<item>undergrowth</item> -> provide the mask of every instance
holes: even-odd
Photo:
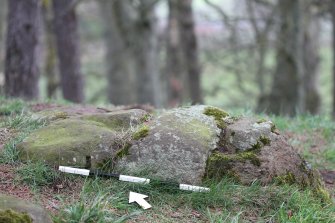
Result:
[[[38,119],[34,118],[29,114],[21,113],[19,114],[15,114],[7,117],[0,123],[0,127],[10,129],[13,133],[14,137],[13,137],[5,144],[3,149],[0,154],[0,163],[14,163],[18,161],[19,152],[16,148],[16,145],[23,141],[23,139],[27,137],[29,133],[45,125],[45,121]]]
[[[34,188],[41,186],[46,186],[52,184],[58,177],[59,179],[59,173],[57,172],[53,169],[42,162],[29,162],[26,164],[24,164],[19,167],[16,172],[18,177],[18,180]]]

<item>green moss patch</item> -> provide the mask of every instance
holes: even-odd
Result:
[[[261,124],[262,123],[267,122],[267,120],[263,118],[258,120],[257,119],[257,124]]]
[[[22,213],[16,212],[10,209],[6,210],[0,210],[0,223],[32,223],[33,221],[30,216],[26,213]]]
[[[265,136],[260,136],[259,140],[262,144],[266,146],[266,145],[270,145],[271,143],[271,139]]]
[[[132,137],[134,140],[138,140],[145,137],[149,134],[149,127],[146,125],[144,125],[138,129],[135,133],[133,133]]]
[[[279,184],[286,184],[291,185],[297,182],[296,181],[294,174],[293,174],[289,172],[287,173],[286,174],[275,177],[274,180]]]
[[[223,119],[228,116],[229,116],[229,114],[223,110],[219,109],[220,108],[211,107],[207,107],[204,112],[205,115],[214,117],[215,120],[218,127],[218,128],[223,129],[226,127],[226,124]]]
[[[141,116],[140,121],[141,123],[148,122],[152,117],[153,116],[149,113],[145,114],[142,118]]]
[[[117,151],[115,156],[117,157],[115,158],[121,158],[125,156],[129,155],[129,150],[132,145],[132,144],[127,142],[122,148]]]
[[[248,151],[250,152],[245,152],[234,154],[226,154],[218,152],[214,152],[207,160],[206,175],[207,178],[221,178],[224,176],[228,176],[238,180],[238,175],[237,173],[233,171],[233,164],[237,162],[249,162],[254,165],[256,166],[260,166],[261,164],[260,160],[254,152]]]

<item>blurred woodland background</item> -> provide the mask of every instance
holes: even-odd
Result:
[[[124,105],[133,104],[150,104],[156,107],[171,107],[188,104],[203,103],[230,109],[247,108],[262,112],[292,116],[305,113],[335,115],[335,73],[334,58],[335,42],[333,37],[335,33],[335,1],[326,0],[72,0],[0,0],[0,91],[2,95],[30,100],[62,99],[79,103]]]

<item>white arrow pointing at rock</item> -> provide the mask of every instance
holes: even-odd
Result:
[[[129,203],[136,202],[144,209],[148,209],[152,207],[146,200],[143,200],[149,196],[133,192],[130,192],[129,195]]]

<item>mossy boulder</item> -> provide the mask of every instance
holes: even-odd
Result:
[[[128,151],[128,155],[124,157],[118,162],[117,167],[126,171],[135,173],[139,170],[145,170],[152,177],[179,181],[179,182],[196,184],[201,182],[205,174],[205,170],[207,158],[215,148],[218,140],[218,135],[220,131],[214,119],[203,114],[206,106],[193,106],[186,108],[180,108],[167,111],[147,123],[148,129],[146,136],[134,142]]]
[[[278,183],[297,184],[303,188],[310,187],[319,194],[325,192],[321,197],[328,197],[318,172],[311,167],[294,149],[288,142],[286,138],[280,134],[271,121],[264,120],[260,121],[253,118],[240,118],[231,123],[228,123],[220,136],[220,140],[215,151],[210,156],[207,161],[206,174],[206,178],[215,178],[220,179],[224,176],[232,177],[240,183],[248,185],[256,180],[265,185],[271,183]]]
[[[11,196],[5,195],[0,194],[0,223],[36,223],[52,223],[51,219],[47,212],[41,207],[30,202],[19,199]]]
[[[31,134],[18,145],[21,160],[42,160],[53,165],[65,165],[81,167],[87,167],[98,168],[108,161],[113,160],[118,150],[128,142],[123,142],[123,137],[127,132],[129,128],[134,127],[141,122],[140,119],[147,113],[141,110],[131,110],[121,112],[79,116],[56,121],[52,122],[48,125],[35,131]]]
[[[273,182],[286,183],[296,183],[304,187],[312,187],[319,191],[323,191],[323,187],[318,173],[310,167],[298,153],[290,146],[271,121],[241,117],[237,118],[218,108],[207,106],[200,105],[161,111],[151,118],[145,111],[136,109],[94,114],[81,114],[54,121],[47,126],[35,131],[18,146],[22,159],[32,159],[43,160],[51,164],[98,168],[104,167],[112,171],[120,171],[136,174],[144,169],[149,176],[167,180],[172,179],[181,183],[200,184],[204,179],[221,178],[227,176],[233,177],[242,184],[249,184],[257,180],[263,184],[268,184]]]

